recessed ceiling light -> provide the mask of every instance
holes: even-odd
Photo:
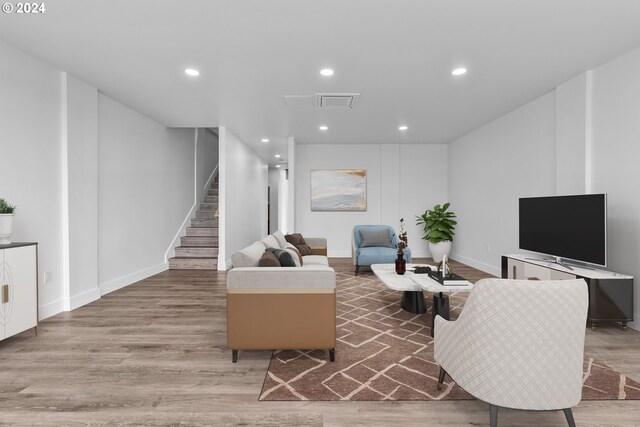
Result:
[[[200,74],[198,70],[191,68],[187,68],[186,70],[185,68],[185,73],[190,76],[194,77],[199,75]]]
[[[459,67],[461,68],[457,68],[453,70],[452,70],[451,74],[455,76],[459,76],[465,74],[467,71],[467,69],[463,67]]]
[[[328,130],[328,126],[324,125],[320,126],[319,125],[319,130],[324,131]]]
[[[266,143],[268,143],[270,140],[267,138],[263,138],[262,137],[261,142]]]
[[[281,168],[281,165],[277,165],[274,167],[278,168]]]
[[[405,131],[409,128],[405,125],[402,125],[397,128],[401,131]]]
[[[329,68],[324,68],[326,69],[322,69],[320,72],[321,75],[326,77],[331,76],[334,74],[334,70]]]
[[[275,157],[275,158],[279,158],[282,156],[280,154],[276,154]]]

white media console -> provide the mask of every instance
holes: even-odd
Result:
[[[628,322],[633,321],[633,277],[609,271],[588,267],[569,265],[569,267],[560,265],[550,260],[537,259],[536,255],[518,254],[502,255],[502,278],[534,280],[562,280],[582,278],[586,281],[589,289],[589,306],[588,321],[594,331],[598,322],[620,322],[625,330]]]

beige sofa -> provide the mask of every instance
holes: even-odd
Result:
[[[233,363],[237,362],[238,350],[309,349],[329,349],[330,360],[334,362],[336,337],[336,296],[335,273],[328,265],[326,254],[326,239],[306,239],[308,244],[312,249],[312,254],[303,257],[303,265],[299,267],[258,267],[258,263],[267,246],[275,247],[274,239],[265,238],[261,241],[257,241],[232,255],[233,268],[227,273],[227,343],[232,352]]]

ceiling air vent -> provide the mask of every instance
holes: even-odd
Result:
[[[315,107],[321,109],[351,109],[355,108],[358,102],[360,94],[358,93],[315,93]]]

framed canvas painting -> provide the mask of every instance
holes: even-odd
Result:
[[[360,169],[315,169],[311,171],[310,183],[311,189],[310,193],[311,197],[311,211],[367,211],[366,186],[367,175],[366,170]]]

